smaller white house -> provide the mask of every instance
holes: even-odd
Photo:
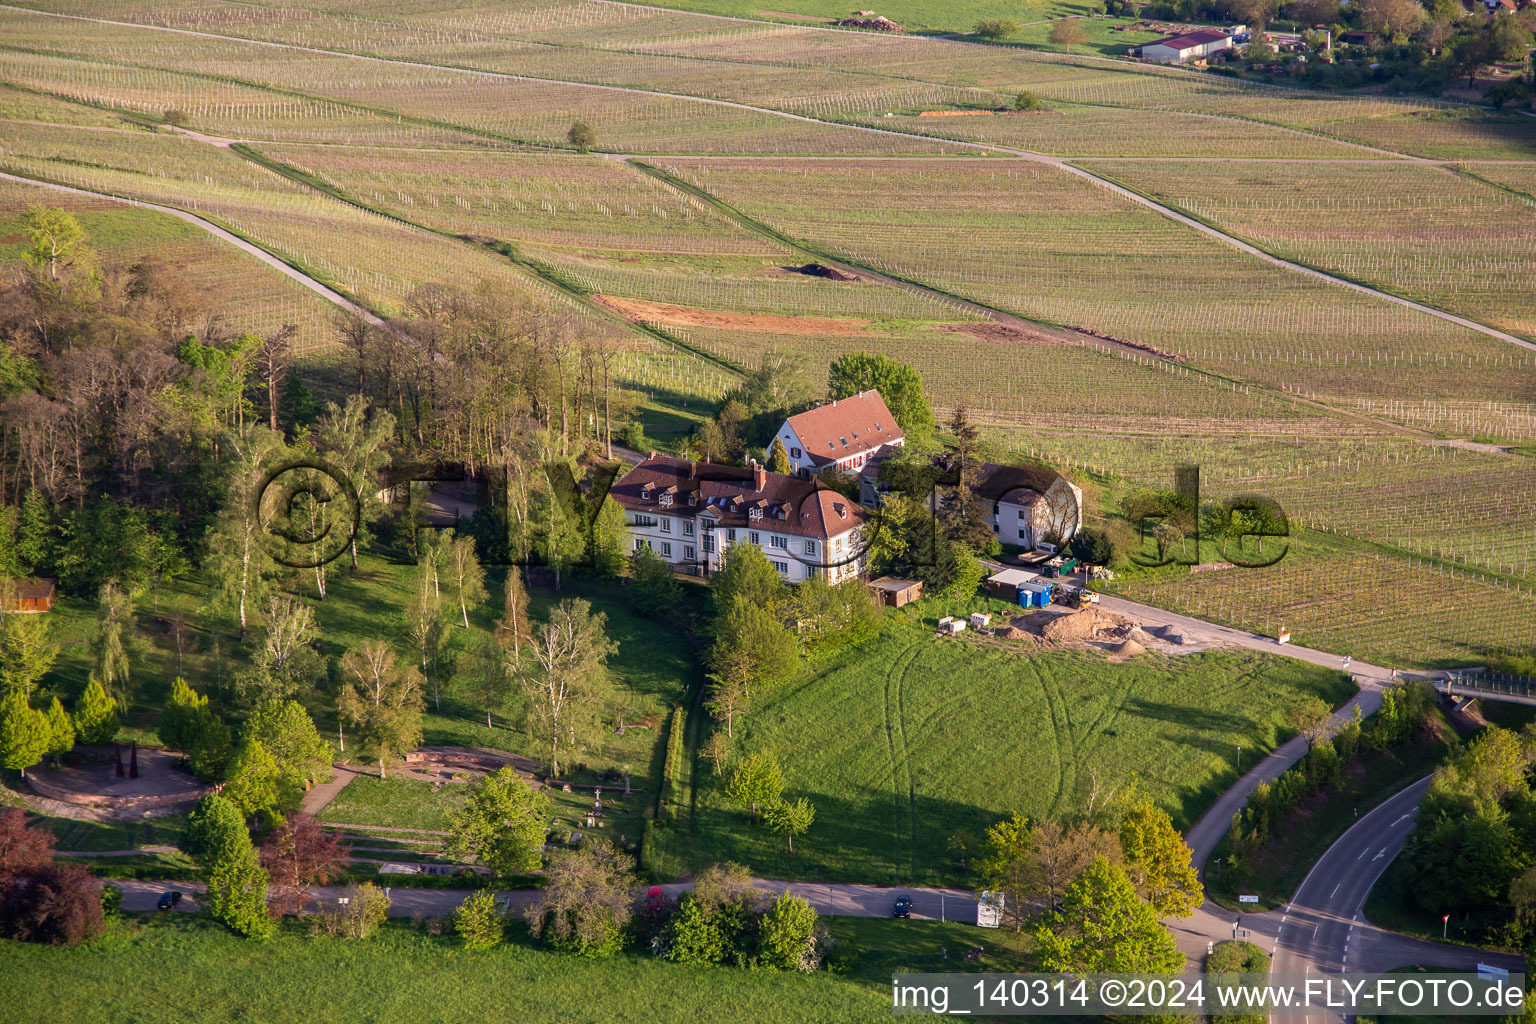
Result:
[[[904,446],[904,434],[876,389],[870,389],[851,397],[834,401],[787,418],[774,437],[784,445],[793,472],[803,477],[811,476],[833,466],[839,474],[857,473],[882,451]]]
[[[1180,63],[1207,58],[1213,54],[1232,48],[1233,36],[1224,30],[1204,29],[1195,32],[1168,37],[1142,46],[1139,52],[1143,58],[1164,63]]]

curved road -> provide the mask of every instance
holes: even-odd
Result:
[[[926,138],[967,149],[1004,153],[1081,177],[1130,201],[1272,265],[1402,306],[1535,352],[1536,343],[1429,305],[1381,291],[1281,258],[1061,158],[1007,147],[908,133],[864,125],[849,124],[738,102],[655,90],[522,75],[354,53],[348,51],[261,40],[223,34],[44,11],[0,3],[0,9],[29,14],[142,30],[161,32],[366,61],[458,73],[475,77],[528,82],[672,98],[827,126],[909,139]],[[1343,143],[1411,162],[1420,162],[1417,157],[1350,143]]]

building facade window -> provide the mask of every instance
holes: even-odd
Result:
[[[670,542],[662,542],[660,546],[661,550],[661,554],[665,557],[670,557],[672,553],[672,546]]]
[[[760,534],[756,531],[751,531],[749,534],[749,541],[753,544],[760,544]]]
[[[802,457],[802,450],[798,447],[792,447],[789,451],[790,458],[799,459]]]
[[[771,547],[783,549],[787,548],[787,539],[779,535],[771,535],[770,540]]]
[[[683,530],[685,536],[694,536],[694,523],[690,520],[685,520],[683,524],[684,529]]]
[[[816,555],[818,546],[816,541],[812,540],[806,540],[804,544],[804,550],[807,555]]]
[[[661,532],[666,533],[672,533],[672,521],[668,518],[662,517],[659,524]]]
[[[771,561],[772,566],[781,574],[788,575],[790,566],[787,562],[772,560]]]
[[[733,528],[727,530],[727,542],[734,542],[736,539],[736,530]]]
[[[693,560],[697,558],[695,548],[691,545],[684,546],[684,558],[687,560]]]
[[[715,544],[713,535],[706,533],[702,539],[702,546],[704,551],[712,554],[715,550]]]

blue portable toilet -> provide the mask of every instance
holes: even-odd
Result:
[[[1021,606],[1043,608],[1050,604],[1054,584],[1042,581],[1032,581],[1018,585],[1018,601]]]

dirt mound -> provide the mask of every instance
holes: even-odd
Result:
[[[1126,640],[1143,646],[1155,642],[1155,638],[1139,626],[1133,626],[1126,634]]]
[[[962,333],[981,340],[1007,344],[1042,344],[1059,345],[1084,344],[1067,332],[1042,328],[1037,330],[991,320],[940,325],[939,330],[952,333]]]
[[[1033,633],[1014,625],[1010,625],[993,631],[993,635],[1001,639],[1037,643],[1039,638]]]
[[[849,17],[835,23],[839,26],[867,29],[885,32],[901,33],[905,30],[897,23],[882,16],[876,15],[872,17]]]
[[[1127,624],[1127,620],[1096,608],[1089,608],[1059,617],[1045,625],[1042,631],[1046,639],[1059,643],[1075,643],[1089,640]]]
[[[1111,649],[1116,657],[1131,657],[1147,653],[1147,648],[1135,640],[1127,639],[1116,645]]]
[[[813,262],[801,266],[784,268],[792,272],[839,282],[855,282],[862,280],[857,276],[820,263]]]

